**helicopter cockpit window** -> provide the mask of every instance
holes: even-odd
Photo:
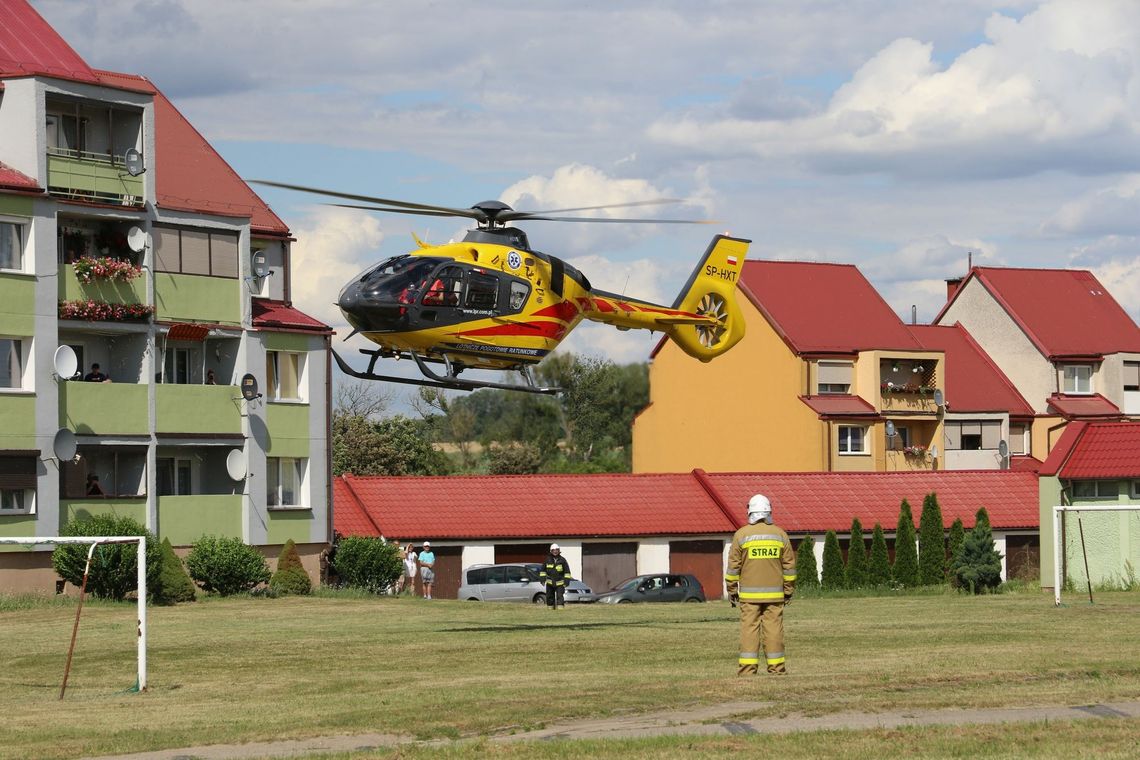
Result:
[[[509,307],[513,312],[521,309],[525,303],[530,289],[528,285],[522,282],[512,281],[510,285]]]
[[[469,279],[465,307],[473,309],[495,309],[499,285],[498,278],[491,275],[473,272]]]
[[[402,303],[410,303],[414,301],[433,270],[446,260],[436,257],[417,257],[404,255],[392,258],[378,265],[364,274],[360,280],[366,291],[370,296],[380,301],[394,301]]]
[[[463,270],[456,266],[448,266],[438,272],[427,288],[423,298],[423,305],[442,306],[459,306],[460,298],[462,287]]]

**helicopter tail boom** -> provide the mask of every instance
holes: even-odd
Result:
[[[689,355],[706,362],[728,350],[743,338],[745,330],[743,315],[736,301],[736,289],[751,240],[718,235],[712,241],[673,304],[673,309],[703,317],[703,323],[692,321],[683,324],[678,320],[665,326],[665,331],[674,342]]]

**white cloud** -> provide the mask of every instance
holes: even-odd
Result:
[[[1073,234],[1096,235],[1131,233],[1140,235],[1140,174],[1131,174],[1122,178],[1114,185],[1087,193],[1063,205],[1041,228],[1048,234]]]

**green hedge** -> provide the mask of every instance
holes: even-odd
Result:
[[[196,542],[187,558],[187,567],[192,578],[205,591],[225,596],[249,591],[270,579],[270,573],[267,562],[257,549],[247,545],[237,538],[205,536]]]
[[[121,600],[137,589],[137,544],[100,544],[94,552],[86,586],[86,591],[96,597]],[[61,531],[62,536],[145,536],[147,540],[146,558],[148,592],[152,598],[160,591],[162,555],[161,548],[153,535],[141,524],[131,518],[102,513],[83,520],[72,520]],[[61,578],[77,587],[81,586],[90,544],[59,544],[52,553],[52,565]]]

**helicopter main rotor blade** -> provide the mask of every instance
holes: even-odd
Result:
[[[246,180],[251,183],[308,193],[378,204],[403,208],[435,211],[453,215],[471,218],[481,218],[481,214],[470,209],[458,209],[436,205],[415,203],[411,202],[341,192],[267,180]]]
[[[667,219],[644,219],[581,217],[560,217],[529,215],[519,219],[523,221],[548,221],[571,222],[606,223],[637,224],[698,224],[703,225],[724,223],[717,220],[689,220]]]
[[[337,207],[355,209],[413,215],[418,215],[442,217],[450,217],[461,216],[474,219],[482,219],[482,215],[473,212],[463,213],[423,209],[397,208],[388,208],[377,206],[371,206],[359,204],[333,203],[327,203],[326,205]]]
[[[554,209],[550,209],[539,211],[517,211],[513,210],[500,213],[498,219],[505,220],[524,218],[539,215],[556,214],[617,208],[678,203],[685,202],[681,199],[662,198],[649,200],[609,204],[586,207]]]

